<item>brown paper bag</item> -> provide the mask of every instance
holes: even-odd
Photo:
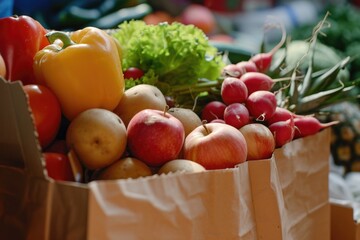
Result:
[[[284,236],[283,227],[284,223],[282,217],[285,214],[282,214],[283,198],[275,162],[274,157],[269,160],[260,160],[248,162],[251,187],[251,191],[253,202],[257,233],[257,239],[280,240],[285,240]]]
[[[284,201],[279,204],[283,204],[282,219],[286,224],[283,225],[284,239],[303,239],[305,240],[330,239],[330,210],[328,186],[329,163],[330,153],[330,129],[326,129],[315,135],[296,140],[275,151],[274,156],[276,163]]]
[[[25,224],[26,218],[23,214],[24,206],[23,199],[26,187],[26,175],[24,171],[24,165],[22,157],[22,150],[17,133],[19,128],[16,123],[18,118],[17,113],[13,106],[15,100],[14,95],[15,94],[9,86],[14,87],[19,87],[19,84],[7,84],[4,80],[0,78],[1,83],[0,88],[0,112],[0,167],[0,239],[24,239],[26,231],[26,226]]]
[[[22,169],[11,167],[7,167],[3,165],[0,165],[0,239],[12,239],[16,240],[25,238],[26,230],[26,226],[25,224],[26,220],[23,214],[23,198],[22,196],[24,192],[26,178],[24,173]]]
[[[255,223],[249,178],[246,163],[234,169],[214,171],[192,174],[173,174],[143,179],[120,181],[102,181],[89,183],[90,196],[89,200],[88,239],[202,239],[213,240],[224,239],[256,239]]]
[[[330,223],[328,196],[328,187],[329,131],[323,131],[316,135],[294,141],[275,152],[273,158],[240,164],[237,168],[190,174],[173,174],[136,179],[109,181],[96,181],[86,184],[55,182],[47,177],[25,96],[19,83],[8,83],[0,80],[0,97],[4,98],[0,103],[0,110],[5,113],[0,116],[0,121],[8,124],[1,125],[0,150],[4,157],[0,162],[0,227],[0,236],[17,236],[32,239],[162,239],[271,239],[277,240],[300,239],[329,239]],[[11,136],[8,141],[6,136]]]

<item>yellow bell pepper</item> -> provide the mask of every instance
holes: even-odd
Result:
[[[73,32],[70,36],[64,32],[58,31],[49,32],[47,36],[51,44],[43,49],[37,52],[34,58],[34,70],[37,81],[37,83],[46,85],[55,93],[59,100],[61,105],[63,114],[67,119],[72,120],[76,115],[85,110],[92,108],[103,108],[112,111],[117,106],[123,95],[125,90],[125,86],[120,57],[118,47],[115,39],[104,31],[93,27],[86,27],[86,28]]]

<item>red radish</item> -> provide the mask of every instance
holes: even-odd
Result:
[[[223,81],[221,87],[221,96],[224,103],[228,105],[234,103],[244,103],[246,100],[248,96],[248,90],[244,82],[239,80],[238,78],[230,77],[226,77]]]
[[[273,135],[269,128],[262,124],[258,123],[252,123],[245,125],[239,130],[243,135],[246,141],[248,150],[247,156],[247,160],[255,160],[266,159],[271,157],[275,149],[275,140]]]
[[[225,120],[221,119],[215,119],[210,122],[212,123],[225,123]]]
[[[234,127],[238,129],[247,124],[250,122],[250,118],[248,109],[242,104],[240,103],[233,103],[229,105],[225,108],[224,115],[224,119],[225,123]]]
[[[294,113],[293,113],[287,109],[282,107],[276,107],[276,108],[275,112],[271,118],[267,119],[267,124],[268,126],[276,122],[283,121],[285,121],[295,116]]]
[[[246,103],[246,107],[248,108],[250,115],[256,119],[258,121],[265,121],[270,118],[272,117],[275,112],[277,105],[276,97],[274,93],[269,91],[260,90],[252,93],[248,96]]]
[[[124,72],[124,78],[127,79],[140,79],[144,74],[144,72],[140,69],[135,67],[131,67],[127,69]]]
[[[285,43],[286,39],[286,33],[285,28],[283,24],[281,24],[282,36],[282,37],[278,44],[272,48],[269,52],[265,53],[259,53],[250,58],[250,61],[254,62],[257,67],[259,72],[263,72],[263,73],[267,72],[271,65],[273,56],[282,46]]]
[[[256,64],[252,61],[241,61],[237,63],[236,64],[236,65],[242,73],[251,72],[258,72],[258,70]]]
[[[223,68],[222,75],[226,77],[226,76],[235,77],[237,78],[241,76],[244,72],[243,73],[241,68],[240,68],[235,64],[229,64],[227,65]]]
[[[175,107],[176,103],[175,105],[175,101],[174,97],[166,95],[165,97],[166,103],[166,105],[170,108],[171,108]]]
[[[299,138],[304,137],[318,133],[321,130],[328,127],[335,125],[339,123],[339,121],[334,121],[326,123],[321,123],[316,117],[312,116],[302,116],[300,117],[295,117],[294,120],[295,130],[295,134],[294,138]]]
[[[224,113],[224,111],[226,107],[225,103],[224,103],[220,101],[212,101],[208,103],[207,103],[202,110],[201,117],[202,120],[206,120],[208,123],[215,119],[223,119]]]
[[[271,77],[263,73],[257,72],[247,72],[249,73],[244,73],[239,79],[245,84],[248,90],[248,94],[250,95],[252,93],[256,91],[263,90],[270,91],[273,86],[275,82]]]
[[[278,121],[271,124],[269,126],[270,131],[273,133],[275,139],[276,145],[276,147],[281,147],[287,143],[293,140],[295,132],[295,130],[294,121],[292,117],[290,119],[283,121]]]

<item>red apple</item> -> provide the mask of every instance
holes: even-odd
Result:
[[[154,167],[162,165],[169,161],[177,158],[182,148],[185,136],[185,131],[183,125],[177,118],[166,112],[153,109],[144,109],[139,112],[131,119],[127,128],[128,143],[128,147],[130,154],[149,165]]]
[[[239,130],[243,135],[246,139],[248,152],[247,156],[247,160],[255,160],[266,159],[271,157],[275,149],[275,139],[272,133],[268,127],[262,124],[258,123],[250,123],[240,128]]]
[[[231,168],[238,164],[246,161],[247,153],[247,147],[245,139],[241,132],[237,129],[229,125],[221,123],[209,123],[198,127],[191,132],[185,139],[184,146],[184,158],[198,163],[208,169],[220,169]]]

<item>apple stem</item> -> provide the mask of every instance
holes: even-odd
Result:
[[[204,119],[202,122],[202,125],[205,129],[208,135],[210,133],[206,125],[207,123],[206,119],[205,121]]]

